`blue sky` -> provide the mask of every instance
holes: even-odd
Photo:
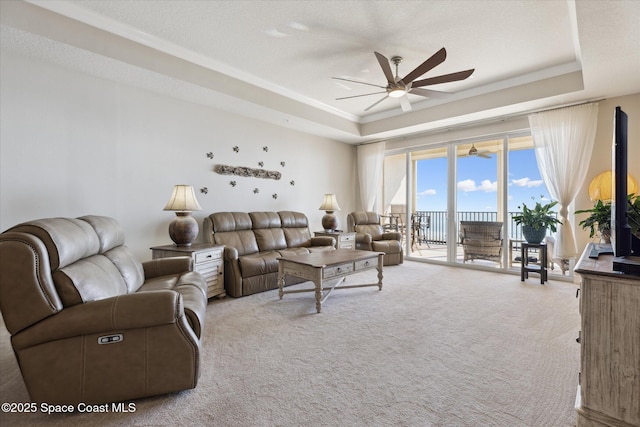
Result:
[[[458,211],[496,211],[498,203],[497,182],[498,173],[496,155],[489,159],[474,157],[464,157],[458,159],[458,174],[456,178],[458,198],[457,203]],[[508,211],[519,211],[518,206],[524,202],[531,208],[537,201],[551,199],[538,170],[533,149],[509,151],[508,193],[509,197]],[[418,160],[417,173],[417,191],[418,195],[417,210],[430,210],[441,211],[446,210],[447,202],[447,162],[446,158]]]

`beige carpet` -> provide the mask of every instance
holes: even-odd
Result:
[[[579,368],[579,346],[575,340],[580,326],[575,284],[552,281],[542,287],[535,278],[522,283],[517,276],[409,262],[401,266],[386,267],[382,292],[375,288],[345,289],[334,292],[325,303],[322,314],[316,314],[312,293],[290,294],[279,301],[276,290],[240,299],[211,300],[208,308],[201,379],[195,390],[135,401],[136,413],[52,415],[0,414],[1,426],[25,425],[252,426],[575,426],[574,404]],[[7,331],[2,325],[0,372],[1,377],[0,400],[4,402],[24,402],[29,400],[11,349]],[[369,271],[348,278],[350,283],[374,280],[375,272]]]

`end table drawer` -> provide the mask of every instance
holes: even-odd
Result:
[[[209,250],[211,251],[206,251],[196,252],[195,255],[195,263],[198,264],[203,262],[221,259],[222,255],[222,251],[220,250]]]
[[[339,265],[325,268],[323,272],[323,278],[328,278],[338,276],[347,273],[352,272],[354,267],[352,262]]]
[[[340,240],[342,243],[346,243],[351,242],[355,240],[355,236],[353,234],[349,233],[350,234],[343,234],[339,236]]]

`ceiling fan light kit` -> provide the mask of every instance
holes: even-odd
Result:
[[[383,55],[378,52],[374,52],[387,81],[387,86],[382,86],[356,80],[344,78],[332,77],[335,79],[377,87],[385,90],[385,92],[378,92],[339,98],[337,100],[347,99],[378,94],[385,93],[385,96],[365,109],[366,112],[389,97],[399,99],[403,111],[407,111],[411,110],[411,105],[406,94],[412,94],[432,98],[442,98],[450,93],[432,90],[420,89],[426,86],[463,80],[469,77],[475,71],[472,69],[438,76],[416,81],[415,79],[425,74],[432,69],[444,62],[446,58],[446,51],[444,47],[437,52],[408,74],[404,78],[400,78],[398,72],[398,66],[404,59],[399,56],[393,56],[390,61]],[[390,65],[391,61],[396,67],[395,77]]]

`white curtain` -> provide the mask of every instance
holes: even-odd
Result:
[[[558,219],[563,222],[558,227],[554,252],[554,258],[568,259],[577,257],[577,248],[572,226],[568,213],[568,208],[575,198],[585,179],[591,156],[594,142],[597,124],[598,104],[593,103],[533,114],[528,116],[533,139],[538,167],[552,198],[558,201]]]
[[[374,211],[377,195],[380,190],[381,186],[385,144],[384,142],[380,142],[357,146],[357,164],[361,204],[362,208],[366,211]]]
[[[404,154],[400,155],[388,156],[384,158],[383,191],[384,207],[383,205],[382,213],[388,213],[392,203],[401,204],[406,204],[406,158]],[[398,193],[403,189],[401,197],[397,197]],[[393,200],[395,196],[397,200]]]

